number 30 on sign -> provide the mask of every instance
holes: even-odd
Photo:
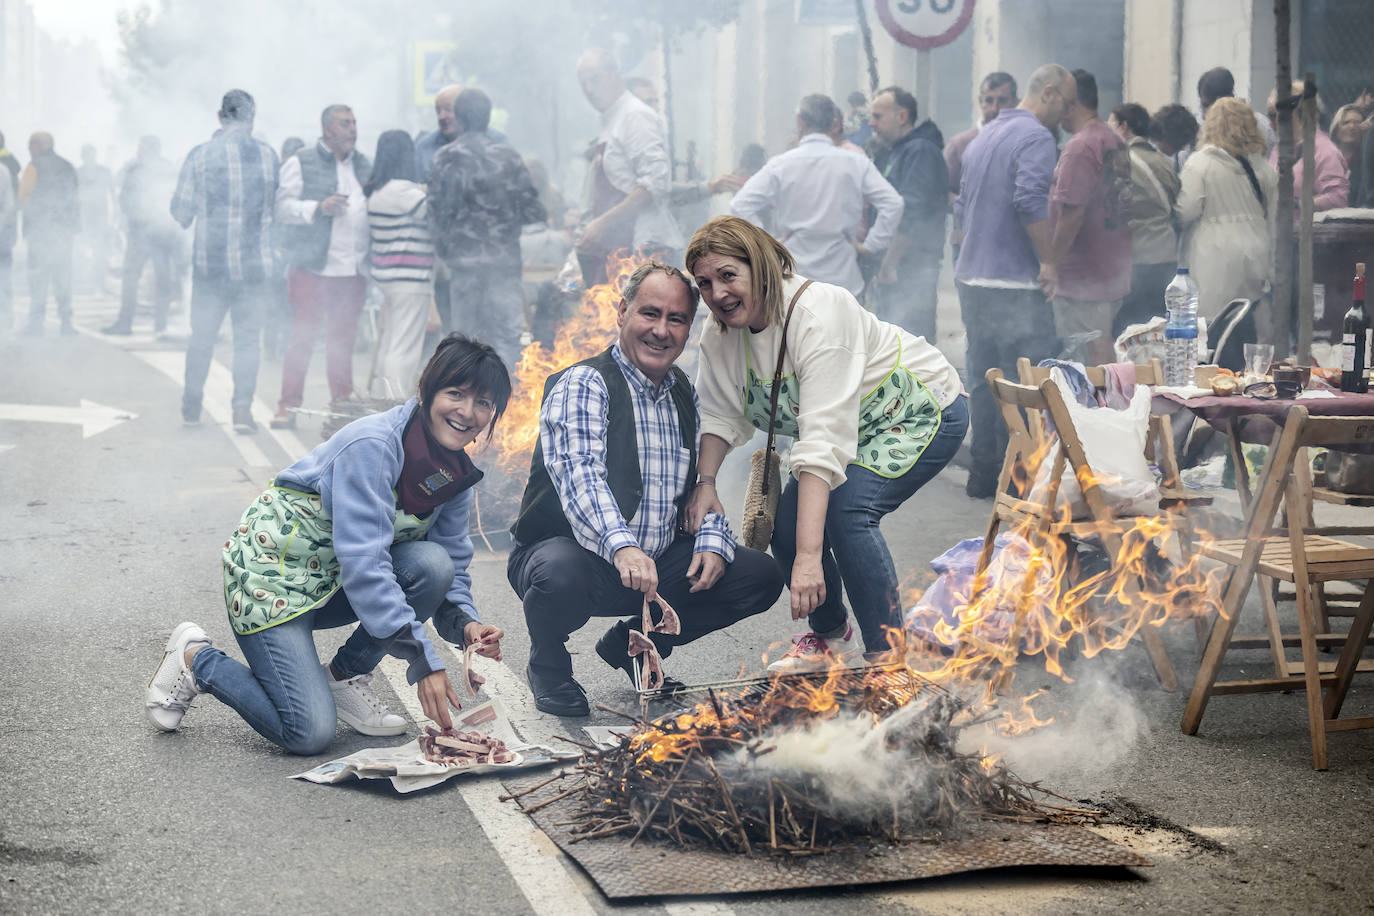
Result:
[[[918,49],[929,49],[950,43],[961,34],[971,21],[975,0],[875,0],[877,14],[885,29],[901,44]]]

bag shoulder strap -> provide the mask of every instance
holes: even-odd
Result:
[[[775,436],[775,420],[787,343],[787,333],[792,315],[797,302],[804,291],[810,286],[813,281],[808,279],[798,289],[791,298],[786,312],[772,386],[770,401],[769,426],[767,440],[767,450],[772,452]],[[765,480],[765,493],[767,485]]]
[[[1168,195],[1146,160],[1138,150],[1130,149],[1130,157],[1133,163],[1142,170],[1149,183],[1158,197],[1162,206],[1171,212],[1173,208]]]
[[[1252,165],[1245,156],[1235,156],[1245,173],[1255,196],[1261,208],[1263,214],[1267,219],[1267,205],[1255,171]]]

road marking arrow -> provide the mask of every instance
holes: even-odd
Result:
[[[128,420],[136,419],[138,415],[127,411],[99,404],[82,398],[79,407],[52,405],[0,404],[0,421],[41,422],[51,422],[81,425],[83,438],[89,438]]]

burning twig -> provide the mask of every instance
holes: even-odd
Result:
[[[806,856],[856,848],[856,841],[895,843],[928,840],[958,829],[965,819],[1073,822],[1095,821],[1102,812],[1036,801],[1036,794],[1054,795],[1018,779],[992,758],[956,750],[963,719],[972,719],[952,697],[906,669],[885,668],[780,677],[730,690],[712,688],[694,709],[653,722],[600,706],[639,725],[609,750],[587,748],[572,777],[577,784],[526,810],[533,811],[580,793],[572,834],[579,840],[618,835],[752,855],[764,849],[771,855]],[[886,772],[919,774],[919,782],[896,779],[872,788],[876,801],[856,806],[837,795],[848,788],[850,774],[804,770],[808,736],[825,727],[858,730],[862,754],[880,756]]]

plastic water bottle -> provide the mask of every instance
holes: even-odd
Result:
[[[1170,386],[1191,386],[1195,384],[1195,371],[1198,361],[1198,288],[1185,267],[1179,267],[1175,276],[1166,288],[1164,295],[1167,318],[1165,333],[1166,342],[1165,383]]]

